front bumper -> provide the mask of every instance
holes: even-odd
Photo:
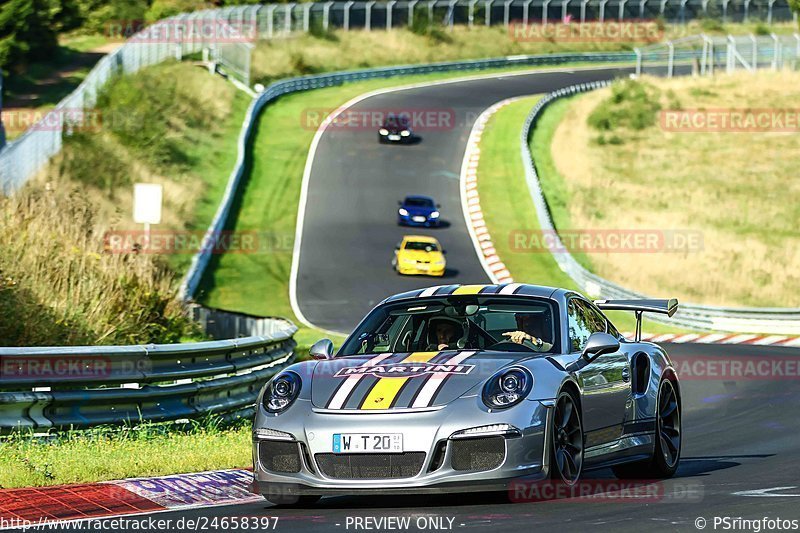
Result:
[[[439,277],[444,275],[445,271],[445,266],[434,267],[427,269],[423,269],[413,266],[415,267],[402,266],[402,265],[398,267],[398,272],[403,275],[421,275],[434,276]]]
[[[278,493],[293,495],[368,494],[377,491],[383,494],[474,492],[507,490],[510,480],[539,480],[546,477],[548,471],[545,437],[552,409],[539,401],[527,400],[507,411],[491,413],[475,407],[479,397],[460,398],[444,408],[393,412],[384,411],[376,413],[329,411],[312,408],[309,401],[298,400],[287,412],[279,416],[258,415],[255,427],[275,429],[290,434],[297,445],[301,458],[299,471],[292,473],[278,473],[266,470],[259,459],[258,442],[268,439],[254,439],[253,446],[255,489],[262,494]],[[372,479],[339,479],[324,474],[316,455],[332,453],[333,433],[403,433],[403,452],[424,452],[425,456],[418,474],[407,477],[388,477]],[[508,424],[519,430],[516,434],[502,436],[504,451],[502,461],[486,470],[455,469],[454,456],[458,438],[457,433],[466,429],[495,424]],[[301,410],[307,411],[305,415],[297,416]]]
[[[439,218],[430,218],[425,216],[419,215],[415,216],[409,215],[404,216],[402,215],[398,215],[398,224],[401,225],[417,227],[437,227],[439,224]],[[422,218],[425,220],[414,220],[414,218]]]

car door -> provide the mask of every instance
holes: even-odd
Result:
[[[583,421],[587,447],[615,441],[622,435],[626,404],[630,395],[630,373],[626,355],[620,351],[599,356],[576,374],[583,390]],[[608,331],[608,322],[602,314],[582,298],[574,297],[568,301],[568,324],[570,352],[581,353],[591,333]]]

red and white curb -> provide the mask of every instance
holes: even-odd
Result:
[[[508,269],[498,255],[485,222],[480,203],[480,199],[477,187],[477,173],[480,157],[480,149],[479,144],[484,130],[488,121],[496,111],[521,98],[517,97],[501,101],[484,110],[475,121],[468,139],[464,157],[462,163],[460,180],[462,208],[469,232],[478,256],[485,271],[494,284],[512,283],[513,279]]]
[[[264,501],[262,497],[251,492],[253,473],[247,470],[236,469],[148,478],[142,478],[87,484],[0,490],[0,530],[39,526],[55,522],[94,519],[116,516],[127,516],[221,505]]]
[[[695,333],[683,334],[679,333],[655,334],[648,334],[644,333],[641,340],[657,343],[674,343],[681,344],[685,343],[708,344],[724,344],[728,345],[739,344],[761,346],[771,346],[800,347],[800,337],[794,337],[775,335],[739,334],[721,333],[713,333],[701,334]],[[635,337],[633,333],[623,333],[624,337],[631,338]]]

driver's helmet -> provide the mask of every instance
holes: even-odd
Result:
[[[528,313],[516,313],[515,318],[518,330],[523,331],[538,338],[543,338],[547,336],[547,332],[549,329],[545,323],[545,313],[540,314]]]
[[[453,330],[453,336],[449,342],[454,343],[463,336],[463,327],[460,321],[447,317],[435,317],[430,320],[428,335],[429,344],[434,345],[439,344],[437,333],[437,330],[440,325],[445,324],[452,326]]]

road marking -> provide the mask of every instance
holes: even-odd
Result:
[[[741,491],[732,493],[731,495],[751,497],[800,497],[800,493],[776,494],[773,492],[778,491],[797,489],[797,486],[786,486],[784,487],[778,487]]]

